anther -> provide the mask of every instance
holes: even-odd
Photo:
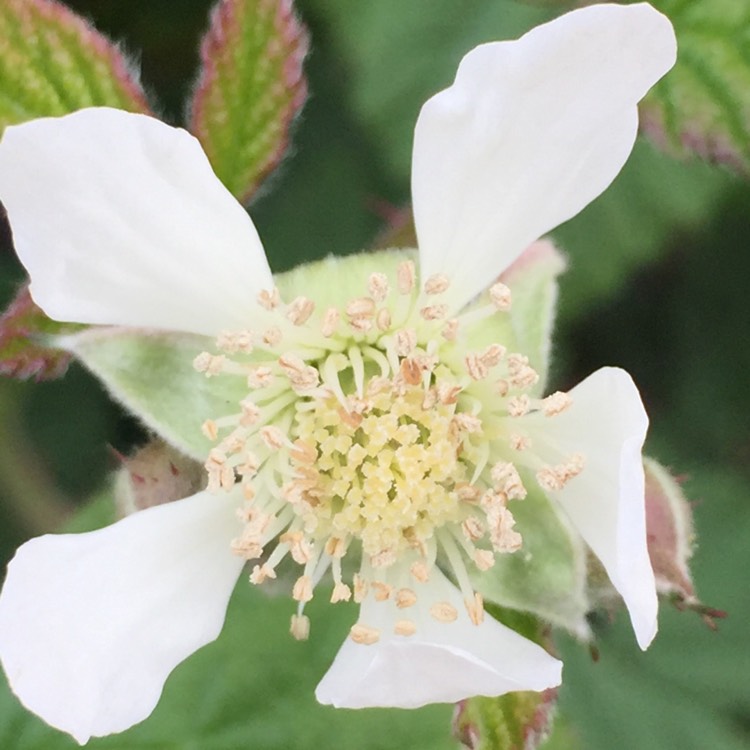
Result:
[[[511,305],[511,293],[509,288],[505,284],[498,282],[490,287],[489,292],[490,298],[494,306],[501,311],[506,311],[510,309]]]
[[[366,579],[358,574],[355,574],[353,578],[354,593],[353,597],[355,603],[362,603],[366,597],[369,589],[369,585]]]
[[[519,434],[510,434],[509,443],[512,449],[518,451],[528,450],[531,446],[531,440],[529,437]]]
[[[374,317],[376,310],[375,300],[370,297],[361,297],[350,300],[345,307],[345,311],[348,318],[353,321],[360,318],[369,319]]]
[[[397,620],[394,626],[394,634],[402,636],[410,636],[416,634],[417,626],[413,621],[406,619]]]
[[[274,326],[265,331],[263,334],[262,339],[265,344],[270,347],[275,347],[281,342],[282,338],[282,332],[278,327]]]
[[[410,328],[402,329],[397,332],[395,338],[395,346],[396,352],[399,356],[404,357],[409,355],[415,349],[417,341],[417,335],[415,330]]]
[[[420,315],[424,320],[429,321],[441,320],[445,318],[448,312],[448,306],[444,304],[439,304],[437,305],[429,305],[420,309]]]
[[[250,371],[247,377],[247,386],[254,389],[263,388],[269,385],[273,379],[273,374],[269,367],[263,366],[259,366]]]
[[[307,616],[294,614],[291,618],[290,633],[295,639],[301,641],[309,639],[310,625],[310,621]]]
[[[437,384],[437,392],[438,398],[442,404],[447,405],[455,404],[462,389],[460,385],[452,385],[442,382]]]
[[[468,516],[463,522],[461,526],[463,533],[467,540],[471,541],[475,541],[484,536],[485,530],[480,520],[475,516]]]
[[[267,579],[274,579],[277,577],[274,569],[266,564],[261,565],[255,565],[249,578],[250,582],[257,585],[262,583]]]
[[[476,381],[479,381],[487,377],[488,373],[488,368],[479,354],[469,354],[465,356],[464,361],[467,372],[472,379]]]
[[[455,607],[448,602],[436,602],[430,609],[430,615],[439,622],[446,623],[454,622],[458,618],[458,613]]]
[[[425,292],[429,295],[434,295],[439,294],[447,290],[450,284],[448,277],[443,274],[432,274],[426,281],[424,285]]]
[[[294,388],[301,390],[309,390],[316,387],[320,381],[318,370],[312,366],[306,365],[302,359],[292,354],[285,354],[280,357],[278,361],[279,365],[287,377]]]
[[[351,640],[360,645],[371,645],[377,642],[380,638],[380,632],[377,628],[370,627],[361,623],[358,623],[351,627],[350,634]]]
[[[457,319],[452,319],[447,321],[443,327],[441,333],[443,337],[448,341],[452,342],[456,340],[458,329],[459,323]]]
[[[492,344],[487,346],[480,356],[482,362],[489,368],[496,366],[502,359],[505,355],[506,351],[505,347],[499,344]]]
[[[490,569],[495,563],[495,555],[492,551],[486,550],[475,550],[473,556],[474,563],[479,570],[484,572]]]
[[[375,600],[381,602],[389,599],[393,590],[393,587],[381,581],[372,581],[371,587]]]
[[[261,290],[258,295],[257,298],[258,303],[264,308],[270,311],[275,309],[280,303],[280,294],[278,288],[274,287],[270,292],[266,290]]]
[[[429,578],[429,568],[425,561],[419,560],[413,563],[410,567],[410,573],[415,580],[421,583],[426,583]]]
[[[352,593],[350,588],[347,584],[340,582],[335,584],[330,601],[332,603],[337,603],[343,601],[347,602],[351,599]]]
[[[196,357],[193,361],[193,366],[196,371],[204,374],[208,377],[214,376],[220,374],[227,359],[222,355],[212,355],[207,352],[203,352]]]
[[[244,399],[239,403],[241,410],[240,425],[247,427],[256,423],[260,417],[260,410],[256,403],[248,399]]]
[[[371,274],[368,280],[368,290],[371,297],[378,303],[383,303],[389,292],[389,288],[388,277],[382,273],[377,272]]]
[[[266,446],[272,450],[279,450],[287,444],[288,439],[282,430],[274,425],[265,425],[259,432],[261,438]]]
[[[334,307],[330,307],[326,311],[323,317],[321,328],[321,332],[324,337],[329,338],[334,334],[338,325],[340,317],[338,309]]]
[[[572,403],[572,398],[565,392],[558,391],[542,399],[542,410],[545,416],[555,416],[561,413],[570,407]]]
[[[378,312],[376,318],[376,324],[379,330],[385,332],[389,330],[391,325],[392,320],[390,311],[386,308],[381,308]]]
[[[218,437],[218,428],[215,421],[209,419],[204,422],[201,427],[201,431],[206,438],[211,441],[215,441]]]
[[[473,600],[465,600],[465,606],[470,619],[474,625],[480,625],[484,618],[484,612],[483,599],[480,593],[475,592]]]
[[[512,398],[508,401],[507,408],[508,414],[512,417],[521,417],[527,414],[531,407],[530,398],[525,394]]]
[[[396,606],[400,609],[411,607],[417,602],[417,594],[411,588],[400,588],[395,595],[395,600]]]
[[[495,485],[495,489],[504,493],[510,499],[521,499],[525,498],[527,493],[516,468],[512,463],[508,462],[499,461],[491,468],[491,477]]]
[[[286,314],[288,319],[296,326],[300,326],[307,322],[313,313],[315,305],[313,301],[303,296],[299,296],[292,301],[289,305]]]
[[[398,265],[397,272],[397,283],[399,293],[406,295],[411,293],[414,287],[416,275],[414,261],[403,261]]]
[[[298,578],[293,586],[292,597],[299,602],[309,602],[313,597],[313,589],[312,580],[309,576],[303,575]]]

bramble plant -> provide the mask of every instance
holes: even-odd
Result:
[[[644,131],[672,154],[693,150],[744,171],[748,157],[740,120],[742,60],[715,60],[735,98],[696,86],[697,69],[706,73],[693,14],[670,2],[587,5],[563,14],[533,11],[537,25],[513,39],[468,46],[451,84],[426,98],[413,129],[410,206],[369,249],[346,255],[296,251],[301,262],[283,273],[271,271],[273,247],[252,222],[257,198],[283,160],[293,169],[295,123],[304,131],[305,61],[312,39],[289,0],[220,0],[200,48],[200,70],[189,100],[184,130],[161,121],[126,55],[65,6],[51,0],[10,0],[0,12],[0,125],[0,192],[16,252],[29,277],[0,320],[0,370],[13,378],[57,379],[74,362],[83,365],[148,432],[149,444],[131,450],[97,502],[111,522],[35,537],[16,550],[0,596],[0,658],[11,690],[26,709],[79,742],[158,724],[170,709],[155,710],[171,672],[199,648],[224,638],[232,655],[203,667],[198,690],[209,703],[245,706],[239,673],[253,673],[264,650],[251,655],[221,634],[230,597],[252,597],[252,612],[229,612],[227,628],[261,642],[282,611],[288,619],[289,641],[276,647],[268,673],[283,662],[306,673],[319,650],[316,701],[339,708],[417,708],[435,703],[456,704],[452,735],[469,748],[571,748],[579,746],[571,709],[557,695],[566,680],[557,642],[567,634],[596,652],[599,616],[625,606],[638,647],[645,651],[658,633],[658,594],[713,621],[724,614],[699,603],[688,567],[696,543],[691,509],[677,478],[642,451],[650,421],[634,379],[621,367],[600,367],[572,387],[549,387],[559,280],[569,260],[548,235],[582,211],[614,182],[635,145],[641,108]],[[575,255],[573,273],[601,274],[580,296],[580,306],[609,273],[624,274],[632,260],[607,254],[605,226],[598,257]],[[249,722],[228,738],[215,717],[198,725],[208,747],[259,743]],[[335,655],[325,622],[346,622],[344,641]],[[430,736],[450,740],[451,726],[430,718]],[[383,108],[359,94],[376,130]]]

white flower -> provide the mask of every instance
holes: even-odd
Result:
[[[145,510],[94,533],[34,538],[17,552],[0,599],[0,657],[14,691],[28,708],[80,741],[123,730],[150,714],[173,667],[220,632],[229,596],[246,559],[260,559],[250,579],[260,584],[286,554],[302,567],[292,593],[298,604],[291,631],[303,639],[310,628],[302,608],[329,569],[335,585],[333,598],[361,601],[360,619],[316,691],[320,701],[340,706],[412,706],[517,690],[540,690],[559,684],[561,664],[542,649],[485,615],[468,574],[523,546],[511,512],[533,483],[555,500],[599,559],[628,607],[639,644],[645,649],[656,633],[656,594],[646,547],[641,453],[648,422],[637,391],[626,372],[601,369],[569,393],[540,397],[539,375],[523,354],[505,350],[510,291],[501,284],[488,285],[538,237],[577,213],[612,182],[632,148],[637,128],[637,101],[674,64],[675,44],[670,22],[646,4],[595,6],[577,10],[514,41],[482,45],[463,58],[454,84],[425,103],[415,130],[412,191],[419,244],[418,257],[405,251],[326,262],[294,271],[286,285],[311,292],[281,300],[252,222],[217,180],[195,138],[147,117],[98,108],[8,128],[0,145],[0,191],[36,302],[54,319],[102,325],[189,332],[218,338],[214,350],[198,355],[194,366],[208,377],[248,385],[234,415],[212,414],[203,431],[218,442],[208,458],[209,489],[183,500]]]

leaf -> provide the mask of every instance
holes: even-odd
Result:
[[[553,689],[541,693],[520,691],[512,692],[496,698],[478,697],[463,701],[458,706],[454,721],[454,733],[468,750],[534,750],[548,747],[546,741],[550,733],[555,712],[557,691]]]
[[[33,301],[25,284],[20,290],[12,303],[0,318],[0,374],[21,379],[32,378],[37,381],[54,379],[63,375],[66,371],[71,358],[71,354],[55,348],[50,339],[55,335],[79,330],[81,326],[56,322],[49,319]]]
[[[5,0],[0,6],[0,132],[7,125],[38,117],[62,115],[89,106],[110,106],[137,112],[149,112],[149,107],[132,65],[118,48],[81,18],[60,3],[49,0]]]
[[[239,200],[248,201],[268,174],[277,166],[288,147],[290,129],[306,98],[307,88],[301,67],[308,48],[308,35],[294,14],[291,0],[221,0],[213,12],[210,27],[201,46],[202,68],[190,109],[189,128],[200,140],[218,176]]]
[[[657,0],[653,4],[670,18],[675,28],[679,49],[677,66],[648,94],[641,107],[642,127],[656,143],[679,155],[696,154],[706,159],[727,164],[745,173],[750,169],[750,4],[734,0]]]

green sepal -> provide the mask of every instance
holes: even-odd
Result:
[[[190,457],[204,462],[212,443],[200,432],[203,421],[235,412],[239,401],[246,395],[242,380],[233,378],[209,378],[193,369],[192,362],[197,355],[214,347],[210,338],[190,334],[156,333],[133,329],[99,328],[64,338],[64,346],[79,358],[105,385],[114,397],[160,436]]]
[[[523,547],[513,554],[497,555],[495,565],[487,571],[474,573],[472,581],[487,602],[533,614],[553,624],[564,628],[583,640],[590,636],[585,614],[591,609],[586,593],[587,575],[585,545],[541,490],[534,489],[530,482],[526,484],[530,489],[526,499],[513,501],[509,507],[516,521],[515,529],[523,536]]]

